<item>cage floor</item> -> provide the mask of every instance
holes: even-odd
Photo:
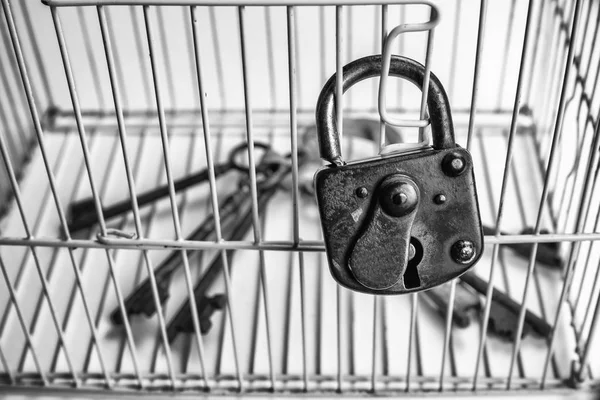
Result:
[[[409,345],[412,296],[376,297],[340,290],[329,274],[324,253],[303,253],[303,300],[301,296],[300,256],[294,252],[264,251],[271,341],[267,337],[265,306],[260,293],[258,251],[237,250],[231,266],[233,329],[222,311],[214,314],[212,330],[202,337],[209,384],[215,387],[235,387],[240,374],[248,389],[270,388],[269,346],[277,390],[302,389],[304,372],[308,378],[308,390],[336,390],[340,349],[344,390],[369,390],[374,364],[378,390],[438,389],[441,370],[445,322],[424,296],[419,294],[415,333],[411,351]],[[73,269],[66,249],[39,247],[37,251],[40,264],[49,281],[49,295],[65,333],[66,347],[75,371],[91,385],[102,381],[100,356],[93,344],[79,291],[70,310],[68,298],[75,289]],[[119,387],[135,385],[134,363],[122,329],[113,326],[108,316],[118,304],[110,278],[106,253],[100,249],[74,249],[74,256],[83,277],[83,291],[98,328],[100,354],[105,366]],[[2,246],[0,254],[14,285],[20,268],[24,270],[17,288],[18,305],[32,331],[33,347],[41,365],[55,383],[70,382],[69,370],[46,300],[41,300],[38,319],[35,311],[42,292],[31,251],[19,246]],[[543,181],[533,151],[534,142],[530,136],[521,134],[516,137],[514,168],[508,187],[503,231],[515,233],[534,223]],[[481,213],[485,224],[493,224],[498,206],[507,139],[502,129],[486,128],[476,133],[471,149],[475,164]],[[77,133],[69,130],[46,134],[46,142],[63,205],[91,195]],[[96,131],[88,126],[95,181],[100,186],[104,205],[129,197],[118,136],[108,128]],[[59,237],[59,223],[38,148],[20,184],[27,217],[35,237]],[[156,317],[134,316],[131,321],[140,371],[147,387],[162,387],[170,385],[168,360],[161,345]],[[471,389],[481,328],[479,317],[467,328],[452,327],[449,352],[444,369],[444,389]],[[166,181],[160,139],[154,129],[131,132],[128,145],[135,172],[138,193]],[[0,342],[0,346],[12,374],[25,381],[39,381],[34,360],[12,306]],[[531,311],[552,321],[556,312],[563,281],[561,272],[537,265],[526,303]],[[478,384],[484,389],[505,388],[513,344],[488,333]],[[175,178],[205,166],[204,147],[201,129],[171,131],[171,153]],[[202,371],[194,335],[180,334],[171,345],[173,371],[178,388],[198,388]],[[513,387],[538,386],[547,352],[546,340],[530,335],[524,338],[513,376]],[[292,199],[290,191],[281,190],[262,217],[264,241],[292,239]],[[569,376],[575,345],[569,312],[562,312],[548,386],[558,385]],[[528,261],[503,248],[495,274],[495,285],[520,302]],[[178,195],[183,234],[191,232],[210,212],[208,185],[201,185]],[[146,274],[140,250],[110,250],[115,261],[118,284],[125,297]],[[174,239],[173,223],[168,198],[141,210],[145,237]],[[311,198],[300,198],[300,238],[307,240],[321,239],[316,206]],[[224,161],[230,149],[244,139],[243,127],[232,127],[215,132],[215,154]],[[187,297],[184,275],[179,270],[171,283],[169,299],[164,308],[167,323]],[[21,237],[25,236],[16,207],[12,207],[1,223],[2,236]],[[257,130],[256,140],[270,140],[275,148],[289,153],[289,135],[282,131]],[[489,273],[492,246],[488,245],[474,271],[486,280]],[[192,274],[196,280],[212,254],[208,252],[201,257],[191,259]],[[219,201],[235,188],[235,178],[218,180]],[[108,224],[126,231],[134,231],[130,216]],[[168,255],[168,250],[147,251],[154,267]],[[10,300],[3,281],[0,292],[0,310],[7,311]],[[210,293],[224,292],[221,279],[211,288]],[[594,359],[591,374],[598,374],[600,364]],[[92,239],[97,230],[77,236]],[[0,379],[9,382],[7,371],[1,371]],[[355,146],[355,158],[360,157],[360,146]],[[374,324],[374,301],[378,312]],[[342,300],[338,315],[337,296]]]

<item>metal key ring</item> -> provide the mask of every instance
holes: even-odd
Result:
[[[280,184],[282,180],[289,171],[292,166],[282,160],[280,161],[275,161],[268,164],[268,168],[264,168],[258,171],[256,185],[259,190],[268,190]],[[247,177],[242,177],[238,182],[238,188],[241,189],[248,188],[250,184],[250,179]]]
[[[248,147],[248,143],[242,143],[232,149],[230,153],[228,161],[232,168],[239,170],[239,171],[249,173],[249,166],[238,162],[238,157],[240,154],[247,153]],[[266,153],[271,150],[271,146],[265,143],[261,142],[254,142],[253,145],[254,148],[259,148],[265,150]],[[263,169],[262,163],[256,165],[258,169]]]

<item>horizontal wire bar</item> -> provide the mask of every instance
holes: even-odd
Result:
[[[434,7],[437,2],[430,0],[399,0],[386,2],[378,0],[329,0],[325,1],[317,0],[297,0],[293,1],[279,0],[210,0],[206,1],[198,0],[180,0],[176,1],[158,0],[42,0],[42,3],[48,6],[55,7],[94,6],[106,5],[121,6],[131,5],[134,6],[232,6],[306,6],[337,5],[353,5],[410,4],[415,5],[420,4]]]
[[[72,248],[94,248],[152,250],[177,249],[220,249],[233,250],[237,249],[252,250],[264,250],[285,251],[289,250],[302,251],[326,251],[322,240],[302,240],[297,244],[292,241],[264,241],[257,243],[250,241],[223,241],[219,242],[207,241],[193,241],[185,240],[177,241],[170,239],[113,239],[98,236],[98,240],[73,239],[69,240],[63,240],[56,238],[37,237],[30,239],[19,237],[0,237],[0,245],[13,246],[55,247]],[[559,234],[486,236],[485,237],[485,244],[499,244],[499,245],[524,243],[528,244],[539,243],[600,241],[600,232],[595,233]]]
[[[255,383],[254,387],[248,387],[247,392],[271,391],[268,374],[250,374],[245,377]],[[237,381],[231,374],[220,374],[209,380],[215,389],[237,389],[235,385]],[[309,375],[309,381],[321,384],[320,389],[325,392],[332,392],[337,389],[333,386],[337,378],[331,375]],[[169,378],[163,373],[151,373],[143,376],[144,380],[155,384],[155,386],[146,386],[146,389],[167,389],[171,387],[163,383]],[[291,383],[295,382],[299,384],[296,390],[301,391],[302,375],[296,374],[282,374],[277,376],[277,382],[286,383]],[[371,380],[371,374],[363,374],[359,375],[342,375],[343,382],[369,384]],[[198,374],[178,374],[175,378],[182,385],[192,381],[197,382],[196,386],[200,389],[202,376]],[[30,383],[37,383],[41,376],[37,373],[13,373],[15,380]],[[60,383],[66,386],[70,383],[67,373],[50,373],[47,377],[53,384]],[[392,383],[405,384],[406,380],[400,376],[377,375],[377,381],[388,384]],[[489,385],[500,385],[506,382],[502,377],[486,377],[481,379],[481,386],[489,389]],[[411,376],[411,381],[422,384],[436,384],[440,377],[428,376]],[[531,378],[515,378],[515,383],[526,387],[539,385],[539,379]],[[110,376],[115,381],[123,380],[136,381],[135,375],[131,373],[115,373]],[[471,380],[467,377],[447,377],[448,382],[452,384],[466,384]],[[96,380],[100,381],[99,373],[80,373],[82,381]],[[564,388],[564,380],[548,380],[552,387]],[[116,384],[115,388],[136,388],[133,383],[127,384]],[[60,391],[60,387],[55,387],[44,388],[45,394],[54,391]],[[276,391],[293,391],[294,387],[278,387]],[[0,372],[0,383],[8,380],[8,375]],[[402,387],[387,390],[380,388],[377,392],[394,392]],[[464,389],[459,387],[456,391],[468,393],[469,389],[465,385]],[[77,390],[78,394],[86,393],[85,387]],[[89,382],[86,387],[100,386],[98,382],[94,385]],[[227,386],[216,386],[220,383],[231,383]],[[18,391],[20,387],[14,386],[10,390]],[[332,384],[331,388],[322,385],[328,383]],[[32,388],[23,388],[24,392]],[[552,393],[549,389],[544,393]],[[264,388],[258,385],[264,383]],[[346,390],[352,393],[352,388]],[[71,395],[74,391],[68,390]],[[94,393],[98,393],[97,389]]]

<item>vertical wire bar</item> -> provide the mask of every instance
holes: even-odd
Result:
[[[418,297],[415,293],[411,293],[411,308],[409,330],[409,335],[407,357],[406,384],[405,392],[409,392],[410,390],[411,378],[412,360],[413,344],[415,340],[416,332],[417,319],[418,307]]]
[[[586,368],[588,367],[589,358],[591,353],[591,349],[595,343],[597,339],[597,332],[600,319],[600,294],[597,298],[596,302],[594,315],[588,336],[588,340],[587,340],[579,366],[579,370],[577,372],[577,376],[580,381],[583,381]]]
[[[548,95],[544,97],[544,105],[542,109],[545,112],[541,121],[541,125],[542,135],[548,132],[547,137],[551,138],[550,132],[553,128],[548,125],[552,124],[555,119],[555,110],[550,106],[557,101],[556,97],[558,94],[561,83],[560,77],[563,76],[562,68],[558,69],[561,64],[560,62],[552,62],[551,71],[549,77],[551,84],[547,85],[548,89]],[[554,55],[549,59],[556,60],[561,60],[564,54],[564,51],[567,46],[567,32],[562,29],[563,24],[569,25],[569,21],[564,21],[560,18],[565,16],[564,10],[561,10],[558,18],[558,25],[555,30],[559,33],[556,36],[557,39],[553,49]],[[546,159],[540,150],[540,167]]]
[[[454,20],[453,25],[454,29],[453,34],[452,45],[449,74],[450,76],[448,84],[447,93],[449,93],[450,99],[452,99],[454,91],[454,87],[456,78],[456,71],[459,40],[460,26],[461,16],[462,0],[456,0],[455,4],[454,15]]]
[[[22,154],[28,147],[25,137],[26,128],[23,124],[23,121],[18,117],[16,96],[12,88],[9,84],[9,79],[6,71],[11,70],[16,76],[17,72],[14,67],[12,68],[0,68],[0,80],[5,88],[4,93],[4,97],[8,100],[7,107],[9,110],[7,113],[12,120],[15,127],[20,133],[17,135],[11,135],[19,137],[20,147],[21,151],[17,154]],[[12,64],[12,60],[9,49],[10,49],[10,38],[5,34],[4,30],[0,27],[0,35],[2,35],[3,45],[6,50],[7,60],[7,64]],[[5,10],[5,18],[7,14]]]
[[[106,109],[106,103],[100,80],[99,72],[97,66],[97,64],[94,59],[94,47],[92,44],[88,25],[85,20],[84,8],[80,6],[77,10],[77,15],[79,20],[80,28],[84,42],[85,51],[92,77],[92,81],[94,85],[98,99],[98,108],[102,109]]]
[[[289,96],[290,118],[291,155],[292,167],[292,214],[293,236],[294,245],[298,245],[300,241],[299,232],[299,205],[298,152],[298,133],[297,106],[298,88],[296,79],[297,67],[296,50],[296,8],[288,5],[287,10],[288,61],[289,69]],[[299,262],[300,286],[301,323],[302,337],[302,353],[303,377],[304,391],[308,390],[307,357],[306,323],[305,296],[305,281],[304,258],[303,252],[298,252]]]
[[[129,8],[135,45],[138,60],[141,71],[143,85],[145,98],[147,102],[147,108],[152,107],[152,95],[150,86],[148,82],[150,74],[146,61],[144,63],[145,57],[143,50],[144,47],[140,30],[141,30],[136,13],[136,6],[130,6]],[[108,29],[110,34],[109,37],[111,43],[118,43],[113,36],[111,32],[115,31],[109,24]],[[124,91],[122,95],[125,108],[128,107],[128,92]],[[114,58],[117,65],[121,65],[118,58],[118,52],[114,51]],[[121,87],[124,87],[124,83],[119,79],[118,81]],[[110,24],[110,18],[107,17],[107,20]],[[119,74],[120,77],[123,74]]]
[[[379,296],[375,295],[373,297],[373,315],[372,338],[372,354],[371,377],[371,390],[374,394],[376,391],[377,356],[378,319],[379,303],[378,305]],[[388,23],[387,19],[388,15],[388,5],[381,5],[381,36],[379,41],[382,53],[384,48],[388,32]],[[386,126],[384,122],[380,120],[379,129],[379,151],[385,146],[386,140],[385,134]]]
[[[170,105],[172,109],[177,109],[177,97],[175,93],[175,84],[173,79],[175,75],[173,71],[171,59],[169,55],[169,47],[167,44],[167,32],[165,26],[164,7],[157,7],[157,15],[159,38],[162,53],[164,60],[167,83],[167,91]]]
[[[212,44],[214,49],[214,53],[216,68],[216,72],[218,85],[219,97],[221,105],[221,110],[225,110],[228,104],[227,101],[227,93],[225,89],[223,71],[225,70],[222,58],[222,52],[219,38],[219,34],[217,24],[217,20],[215,12],[215,7],[209,7],[209,18],[211,30]]]
[[[31,18],[31,12],[28,5],[30,2],[25,1],[20,3],[22,6],[22,13],[29,39],[32,49],[36,66],[36,70],[39,72],[41,79],[45,97],[48,103],[48,108],[53,107],[55,103],[54,94],[49,85],[50,80],[48,76],[47,69],[44,65],[38,41],[36,37]]]
[[[21,153],[17,144],[16,145],[14,134],[9,134],[10,131],[9,124],[4,111],[4,106],[1,97],[0,100],[0,126],[6,134],[6,139],[8,143],[8,152],[16,157]]]
[[[104,51],[108,69],[117,121],[118,129],[129,192],[132,204],[133,216],[136,234],[138,238],[142,238],[142,231],[140,215],[135,188],[135,181],[132,172],[127,146],[127,134],[124,122],[122,104],[121,106],[120,86],[116,76],[116,70],[113,57],[112,43],[108,34],[106,34],[107,28],[103,7],[98,7],[99,21],[101,28]],[[166,327],[162,310],[155,277],[152,264],[148,256],[148,252],[144,250],[143,255],[151,285],[153,298],[154,303],[157,309],[157,317],[159,321],[159,328],[162,334],[170,380],[173,387],[175,386],[175,379],[170,348],[166,334]],[[115,282],[115,287],[117,294],[121,311],[127,321],[126,313],[122,297],[118,287]]]
[[[18,305],[18,301],[16,297],[14,288],[5,269],[5,267],[0,256],[0,264],[9,293],[11,300],[11,304],[13,304],[15,309],[29,348],[30,348],[37,369],[42,379],[45,386],[49,383],[48,382],[40,366],[38,358],[33,346],[30,334],[28,330]],[[2,157],[9,180],[14,193],[15,201],[19,210],[27,236],[31,237],[26,221],[18,183],[4,141],[4,135],[0,133],[0,153]],[[33,247],[31,247],[31,252],[35,251]]]
[[[171,168],[169,140],[168,136],[165,116],[165,112],[163,107],[158,67],[155,57],[154,40],[149,12],[149,6],[143,6],[143,12],[149,52],[159,123],[165,169],[168,183],[169,192],[169,196],[176,238],[177,242],[183,240],[174,188],[173,176]],[[185,276],[193,324],[200,358],[204,360],[204,353],[203,342],[201,337],[197,306],[194,294],[193,283],[186,249],[181,251]],[[163,340],[167,342],[166,331],[162,331]],[[203,369],[204,384],[206,385],[206,371]]]
[[[193,53],[193,35],[191,25],[187,23],[188,19],[188,16],[191,17],[191,9],[185,7],[181,7],[182,15],[182,22],[185,28],[185,34],[186,48],[188,53],[189,59],[188,58],[190,75],[193,82],[195,73],[195,61]],[[194,102],[194,106],[195,108],[199,107],[199,100],[192,93],[192,97]],[[199,265],[203,265],[204,259],[204,253],[200,253]],[[195,130],[192,130],[189,134],[198,136]],[[205,206],[208,207],[208,201]],[[193,143],[196,144],[195,138]],[[189,170],[188,173],[192,173]],[[187,195],[186,197],[186,203],[187,201]]]
[[[317,337],[315,349],[316,353],[316,373],[319,377],[322,373],[322,369],[323,349],[322,345],[323,329],[323,300],[324,286],[323,271],[325,267],[323,261],[323,256],[319,254],[317,263],[318,277],[318,300],[317,304],[318,308],[317,313]],[[326,82],[327,77],[326,58],[327,56],[325,42],[326,44],[326,29],[325,6],[319,6],[319,40],[318,42],[320,58],[320,78],[321,82]],[[322,242],[323,238],[321,229],[318,229],[318,237]]]
[[[476,113],[476,108],[479,84],[479,80],[481,64],[481,55],[483,50],[483,46],[485,29],[485,25],[487,13],[487,0],[481,0],[480,3],[479,17],[477,39],[474,70],[473,81],[473,86],[471,96],[471,103],[470,107],[467,140],[466,148],[470,148],[472,139]]]
[[[249,170],[250,183],[252,206],[252,215],[255,239],[261,240],[260,226],[259,221],[257,202],[256,166],[254,156],[254,138],[252,114],[250,78],[249,66],[247,62],[247,49],[245,23],[245,7],[238,7],[243,78],[244,88],[244,103],[245,107],[248,150]],[[290,74],[289,78],[290,92],[290,122],[292,130],[291,134],[292,148],[292,175],[296,174],[295,192],[296,194],[293,201],[297,208],[297,170],[298,166],[297,149],[297,122],[295,117],[297,89],[295,79],[295,38],[294,9],[287,8],[287,15],[288,37],[288,61],[290,64]],[[305,334],[303,330],[303,355],[306,361]],[[261,273],[266,279],[266,271],[264,271],[264,262],[261,257]],[[301,280],[300,285],[303,292],[303,264],[300,268]],[[304,378],[305,390],[307,383],[307,378],[306,371],[304,371]],[[298,221],[295,219],[295,229],[298,229]],[[264,292],[266,295],[266,285],[263,285]],[[304,299],[301,293],[301,301],[303,304]],[[297,239],[296,230],[295,232],[295,239]],[[305,329],[303,320],[303,329]],[[304,362],[304,368],[307,366]]]
[[[17,63],[32,120],[52,193],[57,210],[61,225],[66,241],[70,240],[69,233],[67,227],[66,220],[56,188],[55,180],[49,164],[44,141],[40,118],[34,100],[32,87],[29,77],[13,17],[11,7],[7,0],[1,0],[3,5],[5,17],[7,24],[13,49]],[[59,335],[59,339],[63,344],[65,357],[76,386],[79,382],[74,371],[70,356],[66,348],[64,338],[64,334],[60,328],[54,306],[51,301],[48,290],[47,283],[41,269],[37,256],[33,247],[32,250],[42,285],[43,290],[46,294],[53,321]],[[69,253],[74,267],[74,271],[78,271],[72,255],[72,249],[70,248]],[[28,227],[26,229],[28,238],[33,238]],[[25,215],[23,212],[22,217],[24,225],[28,225],[25,219]],[[18,188],[14,188],[16,197]]]
[[[533,0],[529,0],[527,12],[527,16],[518,77],[514,103],[508,140],[507,151],[504,166],[500,197],[496,221],[496,236],[500,235],[500,228],[504,211],[504,204],[508,183],[508,177],[513,154],[513,142],[516,131],[521,101],[521,93],[525,73],[524,68],[528,61],[530,40],[529,39],[531,24],[531,20],[533,16]],[[485,345],[487,331],[492,301],[494,273],[500,245],[496,244],[493,246],[492,257],[488,281],[488,287],[486,293],[486,303],[484,309],[484,313],[475,366],[472,389],[474,392],[477,388],[479,368],[481,359]]]
[[[21,115],[20,111],[27,109],[26,99],[23,92],[21,92],[16,84],[14,90],[14,95],[17,100],[18,101],[9,103],[11,110],[11,115],[17,126],[22,128],[19,137],[22,144],[21,161],[26,159],[26,154],[30,149],[33,144],[31,136],[31,132],[28,125],[28,119],[26,115]],[[10,82],[19,82],[19,77],[18,68],[15,60],[9,50],[10,48],[9,38],[0,26],[0,32],[6,52],[7,60],[6,70],[10,71]],[[33,91],[34,101],[39,107],[41,104],[38,91],[34,89]],[[7,85],[6,90],[12,92],[12,88]]]
[[[277,99],[276,81],[275,70],[274,52],[273,43],[272,25],[271,12],[271,7],[266,6],[264,12],[265,10],[265,24],[267,52],[267,56],[269,84],[270,97],[272,110],[274,112],[276,109],[278,104]],[[289,26],[288,29],[289,32]],[[289,44],[289,38],[288,41]]]
[[[544,208],[548,194],[549,179],[553,170],[555,153],[559,142],[558,138],[560,134],[564,120],[566,97],[566,92],[570,81],[572,70],[572,66],[575,53],[575,45],[579,31],[578,27],[581,14],[581,8],[582,0],[577,0],[574,11],[565,69],[553,136],[551,142],[550,152],[546,172],[546,177],[542,193],[534,230],[534,234],[538,235],[540,231]],[[535,261],[539,242],[534,242],[532,247],[524,289],[521,309],[520,310],[514,348],[512,353],[507,385],[507,389],[510,389],[512,376],[512,371],[516,353],[520,349],[521,340],[520,336],[523,328],[526,308],[525,306],[530,278],[535,267]],[[543,386],[547,369],[552,351],[552,346],[556,335],[551,335],[549,347],[541,385]],[[570,273],[574,269],[570,267],[565,278],[559,304],[562,304],[563,298]],[[553,330],[555,330],[558,322],[558,318],[554,320]],[[558,306],[556,316],[558,317],[562,307]],[[577,244],[573,247],[578,247]]]
[[[336,6],[336,94],[335,98],[336,104],[336,119],[339,138],[340,143],[343,143],[343,56],[343,39],[342,32],[344,27],[343,6]],[[342,393],[342,289],[340,285],[336,285],[337,309],[337,389],[338,393]]]
[[[198,19],[196,6],[191,8],[194,21],[193,27],[194,49],[198,88],[201,108],[202,124],[204,139],[210,191],[210,199],[215,226],[215,236],[217,241],[222,241],[222,233],[218,202],[212,145],[208,109],[202,78],[199,46],[196,23]],[[223,69],[223,65],[221,55],[220,43],[218,37],[217,21],[213,7],[209,7],[209,13],[212,41],[217,67],[217,78],[221,111],[227,106],[226,95],[224,88],[224,82],[222,73]],[[218,354],[219,354],[215,368],[216,374],[220,372],[220,367],[224,337],[226,320],[228,320],[233,325],[232,315],[226,309],[222,311],[228,314],[222,320]],[[228,277],[229,265],[226,251],[221,249],[220,253],[224,277]],[[223,138],[222,131],[218,137],[218,150],[220,150]],[[238,381],[241,389],[241,377],[238,373]],[[239,365],[236,358],[236,365],[239,372]],[[234,358],[237,353],[234,346]]]
[[[121,339],[116,372],[120,372],[123,361],[125,345],[127,341],[134,364],[134,367],[139,364],[135,347],[135,343],[132,338],[130,342],[128,336],[126,342],[125,337]],[[145,144],[146,143],[148,134],[146,130],[142,130],[141,135],[140,142],[138,146],[138,155],[136,158],[133,173],[136,180],[139,176],[140,166]],[[145,226],[147,226],[143,236],[148,236],[151,230],[152,225],[151,221],[156,212],[156,202],[154,202],[150,208]],[[108,282],[111,277],[107,276],[104,285],[103,293],[97,314],[102,315],[108,295]],[[140,257],[136,270],[133,282],[134,287],[140,284],[144,262],[144,258]],[[131,334],[129,318],[124,303],[121,305],[122,301],[119,298],[119,308],[124,324],[126,320],[127,335]],[[126,214],[120,222],[119,229],[123,229],[130,217]],[[144,386],[142,377],[140,373],[136,373],[140,384],[140,389]],[[158,171],[155,183],[158,186],[160,182],[161,175]],[[117,266],[118,257],[119,253],[115,250],[114,255],[114,261]],[[86,370],[89,361],[86,361]]]
[[[248,371],[249,376],[255,374],[255,367],[257,351],[258,337],[260,314],[260,308],[262,292],[262,280],[259,272],[256,281],[256,288],[253,299],[253,303],[255,305],[252,316],[252,330],[250,342],[250,353]],[[264,213],[261,217],[261,231],[266,237],[266,216]],[[273,382],[270,390],[273,391],[274,387]]]
[[[209,181],[213,212],[215,220],[215,228],[217,240],[221,240],[221,229],[216,188],[214,169],[214,163],[212,155],[212,148],[210,136],[210,129],[208,117],[208,113],[203,85],[202,71],[200,59],[200,50],[198,36],[197,22],[198,20],[197,9],[194,5],[190,10],[192,34],[192,39],[194,54],[194,70],[197,79],[199,103],[201,108],[202,122],[207,160],[207,167],[209,171]],[[228,270],[229,268],[225,251],[221,251],[222,260],[224,261],[223,268]]]
[[[380,40],[376,40],[376,48],[377,46],[377,42],[379,42],[381,47],[380,49],[383,54],[383,52],[388,32],[388,5],[381,5],[381,35]],[[379,130],[379,138],[377,148],[378,152],[381,151],[386,144],[386,124],[380,119]],[[374,99],[377,99],[378,93],[378,85],[375,85],[375,90]]]
[[[557,63],[552,63],[553,65],[549,68],[543,68],[542,71],[545,71],[544,76],[541,82],[549,82],[550,84],[543,85],[546,89],[539,92],[539,102],[541,105],[541,111],[538,125],[539,125],[538,131],[543,135],[545,131],[545,125],[548,113],[548,101],[550,94],[554,87],[554,77]],[[548,10],[549,15],[548,18],[553,20],[551,26],[549,22],[551,33],[551,38],[548,43],[549,60],[555,60],[559,59],[558,54],[558,50],[560,41],[559,38],[562,32],[560,28],[562,22],[560,18],[563,12],[558,13],[559,7],[562,11],[562,6],[558,0],[555,3],[554,8]],[[536,134],[536,139],[538,139],[538,145],[541,145],[542,138]]]
[[[539,12],[536,25],[536,30],[535,34],[536,42],[540,44],[538,46],[534,46],[530,64],[529,67],[529,78],[527,81],[524,91],[525,104],[530,105],[532,101],[531,95],[532,91],[532,87],[538,87],[533,85],[534,80],[536,80],[536,76],[540,74],[535,74],[536,68],[535,68],[538,61],[538,50],[542,47],[541,43],[544,37],[541,33],[542,33],[542,26],[546,26],[547,20],[543,18],[546,6],[548,2],[541,0],[538,12]]]
[[[486,14],[487,0],[481,0],[480,11],[474,73],[473,82],[473,88],[470,109],[470,113],[469,126],[467,134],[467,142],[466,147],[469,151],[472,141],[474,119],[476,112],[476,103],[479,77],[480,59],[480,55],[483,45],[483,36]],[[441,393],[443,391],[445,368],[447,353],[451,345],[453,314],[456,292],[457,279],[453,279],[450,284],[450,290],[446,314],[444,339],[438,389]],[[454,67],[456,60],[456,54],[458,45],[458,29],[460,21],[460,3],[456,4],[457,9],[455,19],[455,28],[457,32],[455,32],[453,51],[452,72],[450,81],[454,82]]]
[[[433,51],[434,41],[434,35],[435,29],[430,29],[428,34],[425,58],[425,66],[424,77],[422,87],[422,92],[420,110],[420,117],[421,121],[427,117],[427,101],[429,90],[429,86]],[[420,127],[419,130],[419,142],[423,142],[425,139],[429,140],[429,138],[425,138],[425,128]],[[431,6],[430,15],[430,20],[434,18],[434,13],[437,13],[437,10]]]
[[[29,144],[27,136],[29,132],[26,122],[20,117],[20,113],[18,111],[27,109],[26,101],[21,91],[19,91],[17,85],[14,89],[9,84],[10,79],[6,73],[6,70],[10,71],[12,80],[14,82],[18,82],[19,78],[18,73],[18,68],[15,60],[9,50],[11,46],[9,38],[5,31],[0,26],[0,33],[5,50],[6,48],[7,67],[2,69],[0,73],[2,81],[3,81],[9,100],[7,107],[9,107],[9,113],[15,124],[15,126],[21,133],[18,135],[21,146],[20,158],[22,159],[25,153],[29,148]],[[34,102],[37,98],[37,94],[34,90]],[[20,162],[23,160],[17,160]]]
[[[404,84],[404,79],[398,79],[398,91],[397,106],[398,110],[402,110],[402,100]],[[399,5],[399,9],[400,13],[399,18],[400,24],[402,25],[406,23],[406,5]],[[400,35],[399,40],[398,54],[404,54],[404,48],[406,35]]]
[[[515,12],[516,0],[511,0],[509,12],[508,23],[506,33],[504,39],[504,45],[501,58],[501,68],[500,77],[496,91],[498,94],[496,105],[496,109],[497,111],[501,110],[506,78],[507,66],[508,62],[507,61],[508,51],[511,43],[515,16]]]
[[[440,370],[438,391],[442,392],[443,390],[444,379],[446,359],[448,352],[449,347],[452,334],[452,328],[453,314],[456,290],[457,279],[453,279],[450,283],[450,290],[448,302],[446,311],[445,324],[444,340],[443,345],[441,363]]]
[[[9,366],[2,349],[2,346],[0,346],[0,361],[4,368],[5,372],[8,376],[9,384],[11,385],[15,385],[16,381],[14,376]],[[45,386],[45,384],[43,381],[43,385]]]
[[[379,296],[375,295],[371,297],[373,297],[373,310],[372,331],[373,335],[372,342],[372,353],[371,376],[371,392],[376,394],[376,375],[377,369],[376,367],[377,359],[376,355],[377,351],[377,336],[376,336],[378,332],[377,328],[378,322],[378,302]]]
[[[353,12],[353,6],[349,6],[345,8],[347,12],[346,17],[346,23],[345,27],[346,31],[346,49],[345,58],[352,60],[353,54],[353,34],[352,30]],[[350,92],[348,96],[347,103],[347,107],[351,112],[354,105],[354,99],[353,92]]]

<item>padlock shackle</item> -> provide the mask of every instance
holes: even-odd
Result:
[[[336,74],[333,74],[324,86],[318,98],[316,110],[316,125],[321,158],[335,165],[341,165],[345,163],[342,158],[340,140],[336,122],[335,94],[336,84]],[[438,78],[430,72],[429,90],[427,105],[429,111],[434,149],[446,149],[456,147],[454,136],[454,130],[449,102],[444,89]],[[382,55],[374,55],[358,59],[343,67],[343,93],[355,84],[369,78],[380,76],[382,69]],[[425,66],[407,57],[392,55],[389,75],[406,79],[421,88],[425,75]]]

